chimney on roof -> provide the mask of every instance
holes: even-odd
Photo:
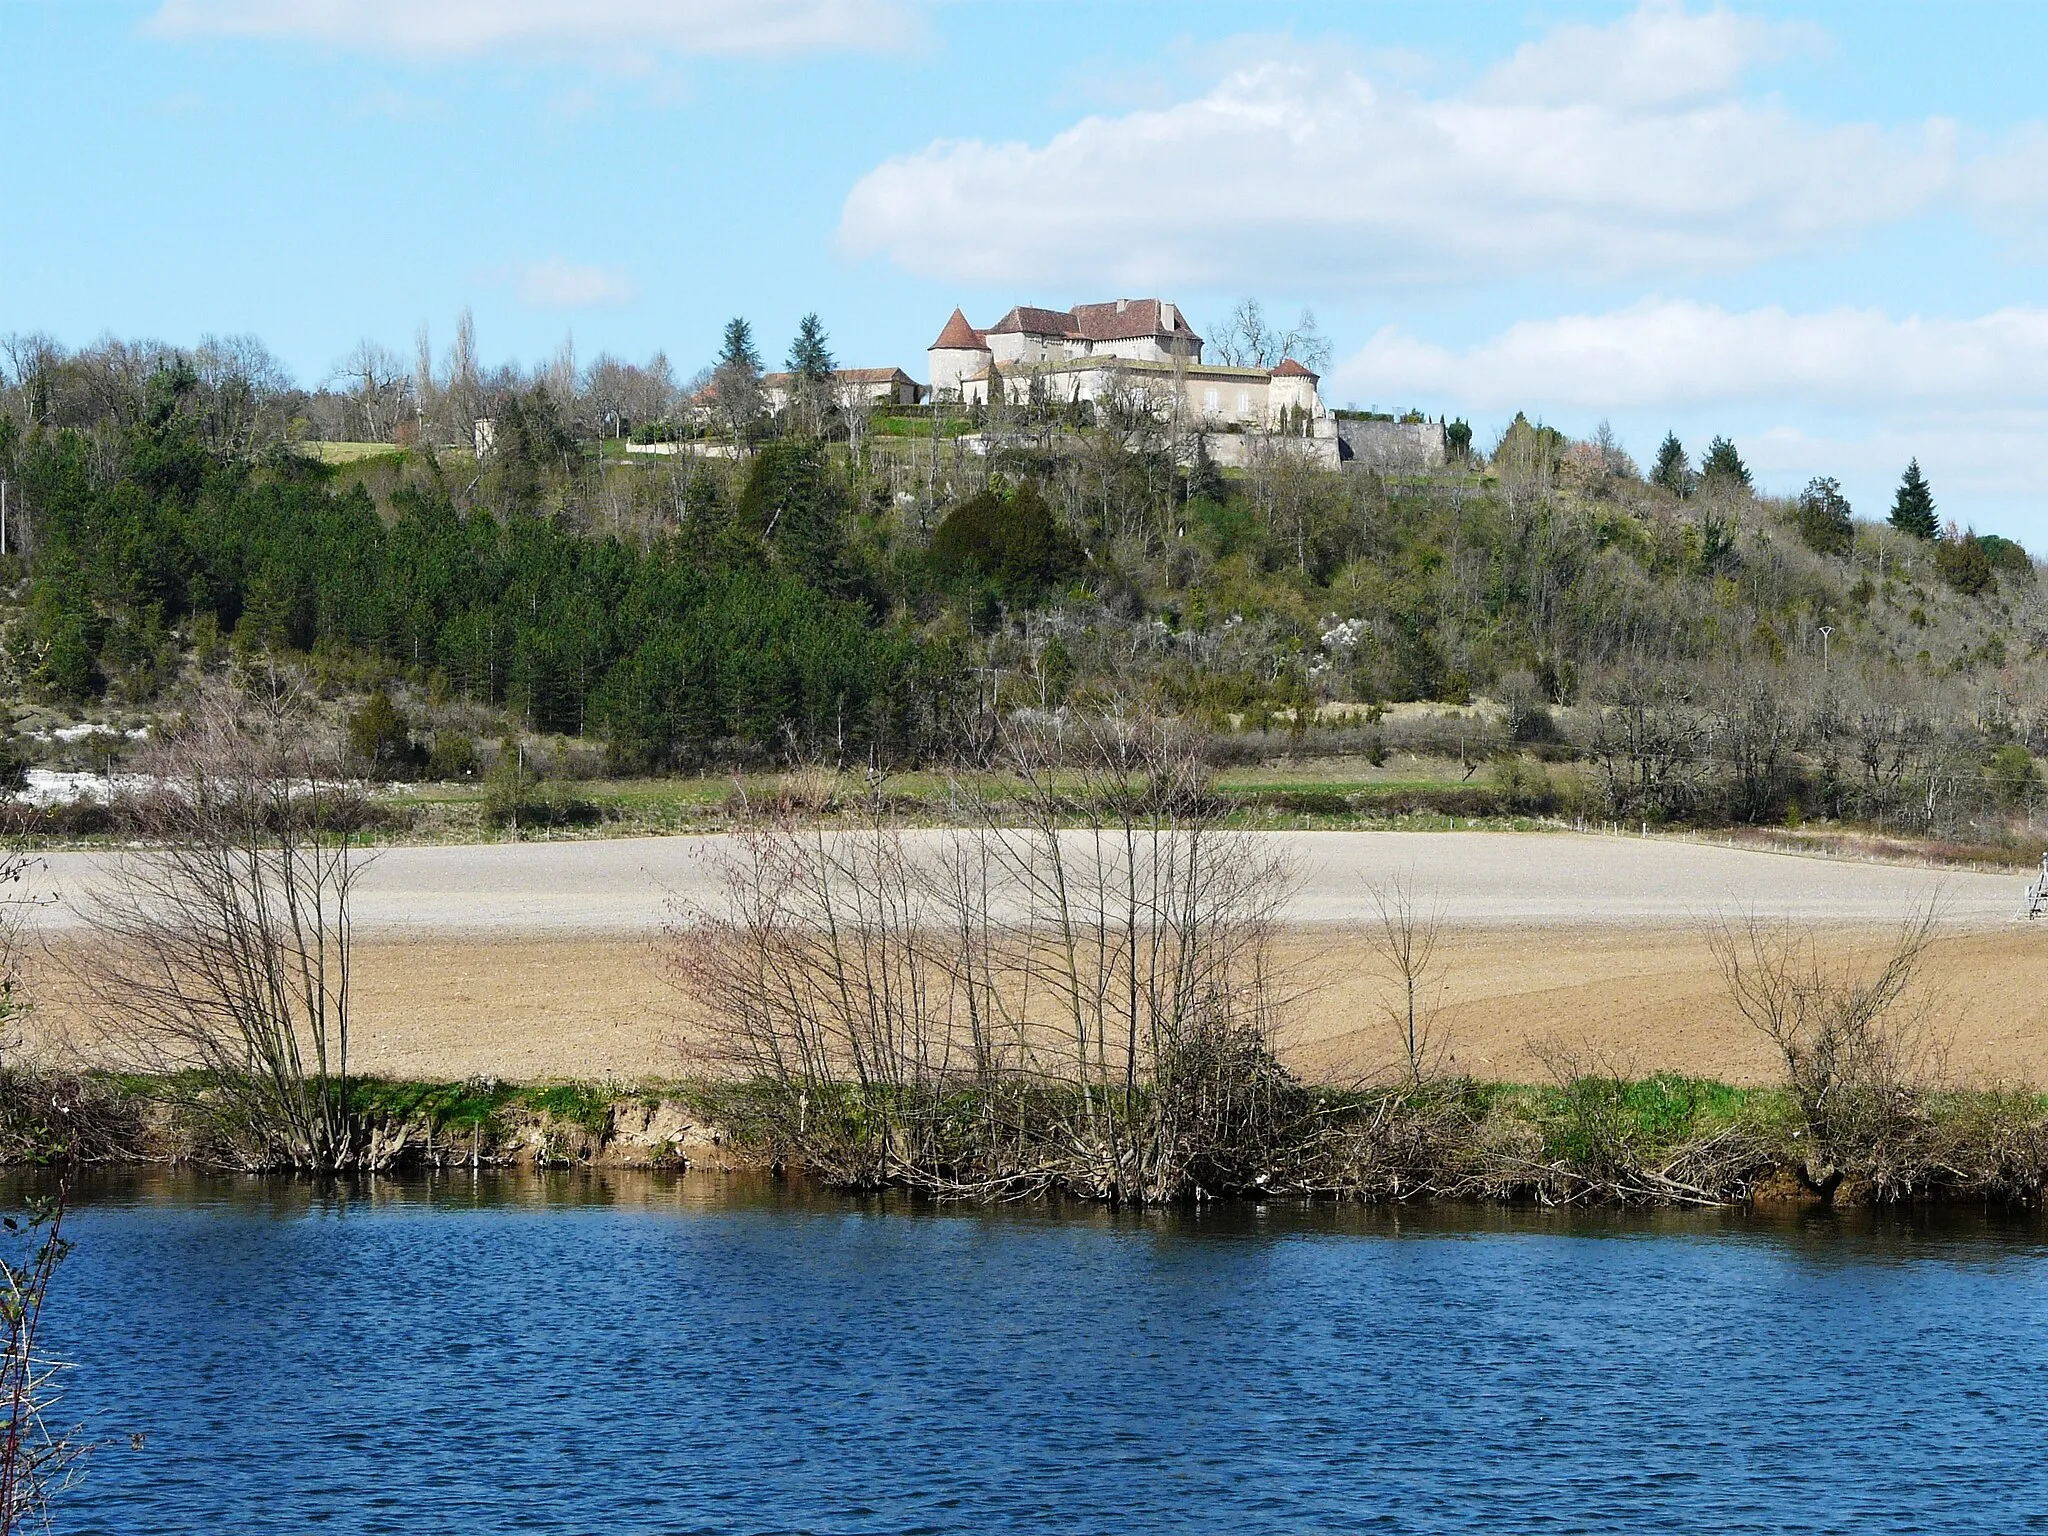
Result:
[[[1169,302],[1162,301],[1159,306],[1160,326],[1161,331],[1169,332],[1175,329],[1177,325],[1175,307]]]
[[[1126,312],[1129,300],[1120,298],[1116,302],[1116,312],[1121,315]]]

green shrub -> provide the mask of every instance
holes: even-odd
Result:
[[[349,749],[373,778],[400,777],[414,765],[415,757],[409,722],[382,687],[373,691],[363,706],[351,716],[348,726]]]
[[[426,765],[426,777],[439,782],[474,777],[478,770],[479,760],[475,742],[466,732],[445,728],[436,731]]]
[[[1987,534],[1979,537],[1979,543],[1994,569],[2002,574],[2010,574],[2031,580],[2035,574],[2032,559],[2019,542],[1995,534]]]
[[[1835,555],[1847,554],[1853,545],[1854,533],[1851,508],[1837,481],[1829,477],[1815,477],[1800,494],[1794,510],[1794,524],[1803,541],[1817,553]]]
[[[1994,566],[1980,539],[1972,530],[1955,537],[1951,528],[1950,536],[1942,539],[1935,547],[1936,566],[1939,573],[1955,590],[1966,595],[1980,595],[1995,585]]]
[[[984,581],[1008,598],[1028,599],[1072,576],[1080,568],[1080,552],[1034,485],[1027,482],[1005,500],[988,489],[957,505],[938,528],[931,545],[931,563],[943,581]]]
[[[1987,771],[1994,794],[2001,805],[2011,808],[2022,807],[2028,803],[2039,784],[2039,775],[2033,757],[2024,745],[2008,744],[1997,749],[1991,756]]]

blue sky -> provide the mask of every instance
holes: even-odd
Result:
[[[843,362],[924,370],[922,350],[955,302],[984,323],[1009,306],[1161,293],[1210,324],[1246,293],[1287,314],[1312,305],[1335,344],[1331,401],[1467,415],[1487,437],[1519,408],[1581,434],[1606,417],[1640,459],[1674,426],[1693,448],[1726,431],[1776,491],[1834,473],[1863,512],[1880,512],[1908,455],[1922,459],[1946,515],[2048,547],[2041,449],[2048,416],[2048,111],[2031,79],[2048,47],[2048,7],[2029,5],[1366,4],[928,3],[911,0],[0,0],[0,132],[9,148],[0,198],[0,332],[44,330],[75,346],[108,331],[188,343],[205,333],[256,332],[306,381],[318,380],[364,335],[408,352],[420,324],[442,345],[467,304],[485,357],[539,361],[573,333],[578,355],[668,353],[684,374],[709,357],[726,316],[747,314],[776,356],[805,309],[822,313]]]

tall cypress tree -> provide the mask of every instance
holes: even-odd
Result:
[[[1651,477],[1652,482],[1679,496],[1688,495],[1694,486],[1694,477],[1684,447],[1675,432],[1668,432],[1659,449]]]
[[[1915,457],[1905,470],[1888,520],[1891,526],[1922,540],[1932,541],[1939,536],[1939,526],[1930,488]]]

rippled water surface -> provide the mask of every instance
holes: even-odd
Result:
[[[63,1532],[753,1532],[1880,1531],[2048,1529],[2048,1231],[2036,1223],[1562,1217],[1520,1211],[1237,1208],[1142,1218],[1044,1206],[985,1211],[845,1201],[785,1185],[710,1177],[486,1177],[348,1188],[171,1178],[103,1181],[84,1192],[69,1224],[78,1245],[53,1302],[53,1344],[76,1364],[66,1408],[101,1433],[148,1437],[102,1450],[57,1524]]]

